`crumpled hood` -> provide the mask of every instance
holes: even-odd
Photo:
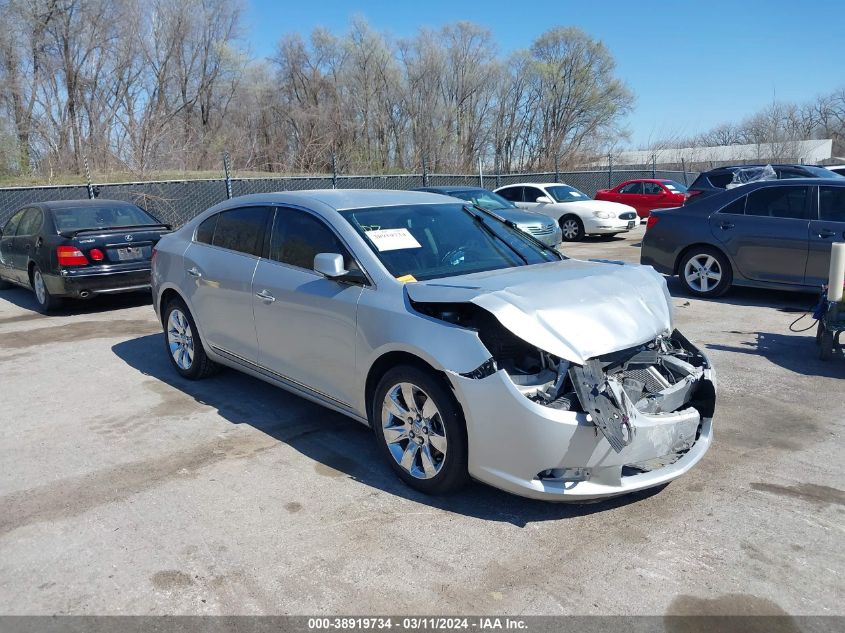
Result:
[[[593,357],[643,344],[672,329],[672,306],[665,280],[649,266],[568,260],[406,284],[405,289],[410,299],[415,302],[448,303],[470,302],[492,313],[504,327],[523,340],[561,358],[580,364]]]

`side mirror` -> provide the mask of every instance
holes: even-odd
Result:
[[[541,204],[551,204],[552,200],[547,196],[540,196],[534,201]]]
[[[315,271],[328,278],[337,278],[345,275],[349,272],[344,268],[344,263],[342,255],[334,253],[319,253],[315,255],[313,267]]]

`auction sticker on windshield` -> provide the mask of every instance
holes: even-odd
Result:
[[[395,250],[417,248],[421,248],[420,244],[408,230],[404,228],[398,228],[396,229],[382,229],[365,231],[367,236],[380,252]]]

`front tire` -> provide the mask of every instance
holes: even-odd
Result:
[[[581,241],[584,237],[584,227],[581,219],[573,215],[562,216],[559,222],[562,234],[562,240],[568,242]]]
[[[697,296],[710,298],[723,295],[730,287],[732,279],[732,270],[727,258],[720,252],[712,248],[702,246],[691,249],[682,259],[679,266],[679,276],[681,283],[688,293]]]
[[[375,389],[370,418],[380,452],[384,455],[394,472],[410,487],[427,494],[447,494],[459,489],[469,480],[468,467],[466,429],[464,418],[457,401],[439,378],[417,367],[401,365],[388,371],[382,378]]]
[[[62,302],[61,298],[51,295],[48,290],[43,275],[38,266],[34,266],[31,273],[31,281],[32,287],[38,307],[39,311],[46,314],[57,309],[61,306]]]
[[[193,380],[199,380],[207,377],[219,371],[219,365],[207,357],[194,320],[189,310],[181,299],[174,299],[167,304],[164,315],[164,340],[168,355],[172,365],[181,376]]]

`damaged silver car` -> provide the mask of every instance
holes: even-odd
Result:
[[[186,378],[201,379],[225,364],[343,413],[373,428],[380,452],[403,481],[426,493],[448,493],[472,478],[518,495],[553,500],[590,500],[664,484],[690,469],[711,445],[716,379],[707,357],[672,326],[671,303],[664,280],[649,267],[568,259],[489,211],[445,196],[418,192],[330,190],[243,196],[213,207],[159,242],[153,260],[154,305],[164,329],[165,350],[175,370]]]

